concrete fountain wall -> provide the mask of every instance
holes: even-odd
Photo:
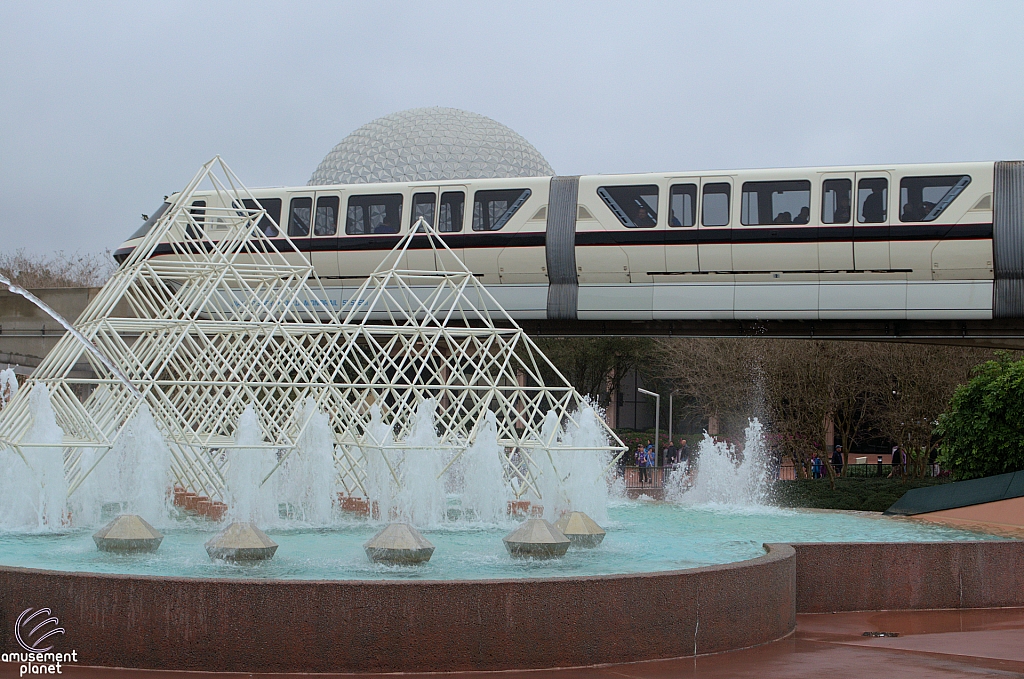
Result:
[[[310,582],[144,577],[0,568],[0,647],[15,651],[14,622],[24,608],[50,607],[66,632],[54,650],[75,649],[85,665],[240,672],[381,672],[559,667],[628,662],[658,657],[676,657],[761,644],[787,635],[795,626],[795,564],[793,547],[777,544],[763,557],[735,564],[680,571],[604,577],[470,581],[328,581]]]
[[[680,571],[600,577],[474,581],[270,581],[149,577],[56,572],[0,567],[0,648],[15,651],[14,622],[24,608],[50,607],[66,630],[54,651],[77,650],[81,664],[164,669],[253,672],[372,672],[482,670],[579,666],[689,656],[753,646],[784,637],[795,629],[795,613],[852,610],[1024,606],[1024,542],[766,545],[766,556],[733,564]]]

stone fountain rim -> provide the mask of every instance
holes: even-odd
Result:
[[[961,540],[900,541],[766,542],[761,544],[765,554],[749,559],[689,568],[594,575],[472,579],[432,579],[410,580],[386,579],[296,579],[217,576],[197,577],[74,571],[11,566],[0,563],[0,571],[95,577],[117,580],[124,579],[163,582],[201,583],[206,582],[278,585],[303,584],[357,586],[359,585],[416,587],[421,586],[482,585],[521,583],[558,583],[570,581],[607,581],[628,578],[655,578],[716,571],[752,566],[786,557],[775,551],[785,552],[803,545],[815,545],[874,546],[883,545],[996,544],[1024,542],[1024,538],[1003,537],[995,539]]]
[[[197,577],[95,572],[89,571],[69,571],[1,565],[0,571],[92,577],[114,580],[133,580],[163,582],[201,583],[206,582],[228,582],[243,585],[293,585],[304,584],[354,586],[362,585],[415,587],[420,586],[487,585],[521,583],[561,583],[569,581],[608,581],[632,578],[670,577],[685,574],[709,572],[752,566],[785,558],[794,550],[792,545],[801,543],[763,543],[764,554],[748,559],[719,564],[680,569],[597,575],[475,579],[434,579],[412,580],[384,579],[321,579],[241,578],[217,576]],[[983,541],[955,541],[959,543],[984,542],[1008,542],[1004,539]],[[901,543],[852,543],[857,544],[902,544]],[[920,542],[912,544],[927,544]]]

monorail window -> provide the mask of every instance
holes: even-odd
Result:
[[[337,227],[340,199],[338,196],[318,196],[316,204],[316,211],[314,225],[314,236],[328,236],[337,234]]]
[[[312,197],[296,197],[291,199],[289,216],[288,235],[292,237],[305,237],[309,236],[310,230],[310,222],[312,210]]]
[[[278,235],[278,230],[275,224],[280,224],[280,216],[282,204],[282,200],[277,198],[264,198],[258,199],[258,203],[266,211],[266,215],[261,218],[258,227],[267,237],[274,237]],[[247,199],[243,199],[242,202],[244,207],[248,210],[258,210],[257,200]]]
[[[670,190],[670,204],[669,227],[691,227],[696,225],[697,184],[681,184],[672,186]]]
[[[744,182],[741,200],[741,225],[801,224],[808,224],[810,215],[810,180],[786,181]]]
[[[205,224],[206,205],[206,201],[199,200],[191,203],[189,213],[194,221],[201,227]],[[194,238],[199,238],[199,234],[197,234],[193,228],[191,223],[186,224],[186,232],[189,237]]]
[[[518,210],[531,194],[530,189],[513,189],[508,190],[476,191],[474,197],[473,220],[472,227],[473,231],[493,231],[500,230]]]
[[[730,220],[729,213],[730,207],[731,185],[726,182],[717,182],[703,185],[703,199],[702,226],[727,226]]]
[[[440,232],[461,232],[463,227],[465,196],[464,192],[459,191],[457,192],[445,192],[441,194],[439,210],[437,230]]]
[[[970,176],[964,175],[949,176],[907,177],[900,181],[900,222],[926,222],[935,220],[971,182]]]
[[[403,197],[399,194],[384,194],[382,195],[373,195],[351,196],[348,201],[346,228],[346,234],[389,234],[398,233],[400,228]]]
[[[434,226],[434,216],[436,205],[437,197],[435,193],[417,193],[413,195],[412,204],[412,208],[411,225],[415,225],[420,218],[422,217],[426,223],[432,227]]]
[[[824,181],[822,187],[822,212],[821,219],[823,224],[844,224],[849,223],[851,216],[852,183],[851,179],[830,179]]]
[[[170,206],[170,203],[164,202],[161,206],[146,219],[141,227],[130,236],[129,240],[140,238],[148,234],[148,233],[156,223],[164,214]]]
[[[601,186],[598,190],[599,195],[624,226],[631,228],[647,228],[654,227],[657,223],[657,218],[659,191],[656,185]]]
[[[865,178],[858,181],[858,223],[883,223],[887,220],[888,182],[887,178]]]

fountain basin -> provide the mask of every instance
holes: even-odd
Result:
[[[58,572],[0,567],[0,625],[9,630],[26,607],[49,606],[67,633],[53,638],[56,652],[78,651],[79,662],[85,665],[234,672],[415,672],[587,666],[714,653],[770,642],[793,632],[796,612],[925,608],[980,608],[1024,605],[1024,541],[765,545],[763,556],[738,563],[679,571],[597,577],[413,582],[300,581],[147,577]],[[901,585],[894,588],[890,570],[879,565],[900,563]],[[650,629],[673,630],[673,634],[650,634]],[[388,639],[388,644],[366,643],[366,639]]]
[[[167,526],[157,524],[164,537],[160,550],[142,559],[125,558],[97,551],[88,528],[57,534],[0,533],[0,565],[68,571],[180,577],[309,580],[460,580],[571,577],[669,571],[742,561],[762,555],[762,543],[792,541],[918,542],[979,539],[978,533],[904,519],[844,512],[758,508],[691,508],[668,503],[626,502],[609,507],[605,539],[597,549],[571,549],[562,558],[553,560],[513,559],[506,551],[501,539],[521,522],[513,517],[503,524],[450,523],[419,530],[436,547],[429,562],[413,567],[392,567],[368,562],[363,545],[383,527],[382,523],[355,517],[330,528],[307,528],[293,522],[282,522],[284,527],[261,526],[279,546],[272,560],[251,564],[209,560],[204,544],[222,527],[198,517]]]

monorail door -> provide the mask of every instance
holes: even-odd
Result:
[[[853,245],[855,270],[867,273],[871,272],[884,273],[890,270],[890,236],[889,229],[890,177],[888,172],[865,172],[856,174],[855,198],[854,241]]]
[[[342,197],[339,191],[318,191],[315,196],[314,210],[309,249],[311,261],[318,275],[332,280],[337,278],[340,274],[338,229],[339,228]]]
[[[853,173],[829,173],[821,176],[821,219],[818,234],[818,267],[826,279],[847,276],[846,272],[854,269],[853,236],[853,213],[855,177]]]
[[[312,231],[313,207],[315,194],[311,191],[307,192],[301,192],[290,193],[285,208],[285,227],[289,238],[292,242],[303,254],[307,261],[311,261],[310,254]]]
[[[437,208],[438,187],[418,187],[413,191],[409,221],[409,229],[414,228],[421,217],[432,229],[437,229]],[[414,238],[407,251],[405,259],[400,265],[416,271],[437,271],[433,251],[430,245],[430,239],[425,236],[419,236]]]

